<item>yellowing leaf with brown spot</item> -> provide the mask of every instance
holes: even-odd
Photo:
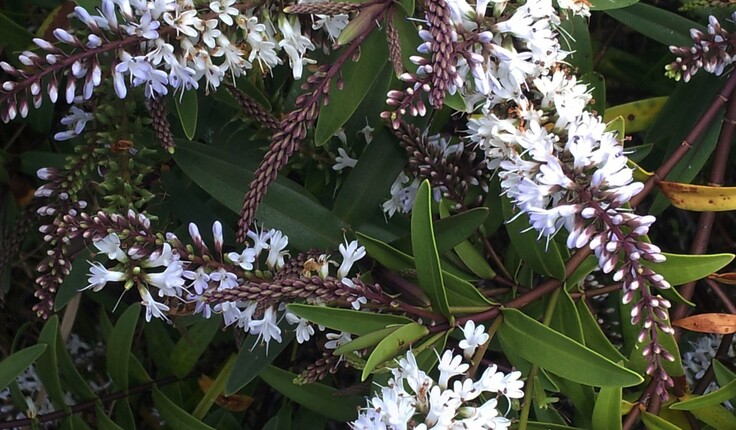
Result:
[[[678,183],[665,181],[662,181],[658,184],[666,197],[671,201],[674,206],[685,210],[701,212],[711,212],[736,210],[736,187],[728,187],[706,186]]]
[[[685,318],[672,322],[672,325],[678,327],[691,331],[703,333],[726,334],[736,333],[736,315],[719,313],[706,313]]]
[[[720,283],[730,285],[736,285],[736,273],[730,272],[731,273],[717,274],[713,274],[708,276],[708,278]]]
[[[246,410],[253,403],[254,399],[250,396],[234,394],[235,395],[226,396],[220,393],[215,400],[218,405],[227,410],[233,412],[241,412]],[[214,381],[206,375],[202,375],[198,381],[200,387],[204,393],[209,391]]]

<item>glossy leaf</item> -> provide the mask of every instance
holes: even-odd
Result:
[[[680,285],[704,278],[729,264],[734,258],[735,254],[726,254],[694,255],[662,253],[666,257],[666,261],[659,263],[653,263],[642,259],[641,263],[660,274],[673,286]]]
[[[365,381],[371,373],[379,365],[395,357],[400,353],[411,347],[414,342],[429,334],[429,330],[426,326],[413,322],[402,326],[384,338],[376,347],[368,358],[362,373],[361,380]]]
[[[439,254],[444,254],[463,242],[479,229],[487,217],[489,212],[488,208],[475,208],[463,212],[447,216],[440,219],[433,221],[433,227],[435,235],[435,240]],[[409,249],[411,245],[411,237],[407,236],[396,241],[392,242],[392,246],[401,249]]]
[[[293,382],[297,375],[273,366],[268,366],[259,376],[268,384],[286,397],[303,406],[339,422],[345,422],[353,420],[357,417],[357,406],[364,404],[364,398],[360,396],[342,396],[338,394],[336,389],[322,384],[316,383],[301,385],[295,385]]]
[[[68,407],[64,399],[64,392],[62,388],[59,369],[58,354],[59,321],[58,316],[54,315],[47,321],[39,335],[38,344],[45,344],[47,347],[36,362],[36,371],[43,385],[52,401],[56,407],[67,409]]]
[[[559,39],[563,50],[570,52],[570,55],[565,59],[574,67],[578,70],[580,74],[585,74],[593,71],[593,55],[589,30],[587,20],[583,17],[575,15],[563,21],[560,26],[561,30],[565,32],[566,36]]]
[[[590,0],[591,5],[589,9],[597,11],[617,9],[624,8],[630,6],[639,2],[639,0]]]
[[[132,343],[135,330],[140,314],[141,306],[137,303],[128,307],[120,317],[111,331],[107,347],[107,356],[106,356],[108,372],[113,382],[118,389],[123,390],[127,390],[129,383],[130,354],[132,350]]]
[[[0,361],[0,391],[2,391],[36,360],[46,349],[48,345],[42,344],[37,344],[18,351]]]
[[[736,315],[720,313],[705,313],[688,317],[674,321],[672,321],[672,325],[690,331],[702,333],[721,334],[727,334],[736,333]]]
[[[357,164],[351,171],[340,188],[335,200],[333,211],[340,219],[355,227],[360,226],[370,215],[378,210],[385,199],[386,192],[401,171],[405,163],[405,152],[397,145],[391,132],[385,127],[381,127],[358,160]],[[381,168],[377,168],[380,164]]]
[[[395,331],[402,326],[398,325],[394,325],[362,335],[359,337],[351,341],[336,348],[334,352],[335,355],[343,355],[347,353],[364,349],[369,348],[376,345],[387,336]]]
[[[598,394],[593,412],[592,421],[597,424],[596,429],[605,430],[620,430],[622,427],[621,415],[622,387],[602,387]]]
[[[643,411],[641,417],[642,421],[646,427],[651,430],[682,430],[681,428],[649,412]]]
[[[201,320],[192,326],[188,327],[181,338],[171,352],[169,363],[176,377],[182,378],[191,372],[200,356],[210,347],[210,343],[221,327],[222,319],[220,315],[214,315],[210,318]]]
[[[375,31],[361,44],[360,57],[357,62],[348,61],[341,67],[341,75],[345,85],[340,89],[333,84],[329,93],[329,103],[321,107],[315,130],[314,144],[318,146],[324,145],[351,117],[366,96],[373,83],[378,79],[387,79],[391,69],[387,66],[388,52],[385,37],[381,32]],[[362,11],[359,16],[364,15]]]
[[[286,331],[288,326],[284,319],[278,324],[282,331],[283,338],[281,343],[272,342],[267,349],[263,345],[259,345],[259,337],[252,335],[248,337],[239,350],[233,369],[227,381],[225,395],[231,395],[237,392],[244,387],[259,375],[283,350],[295,338],[295,332],[291,330]]]
[[[580,300],[576,303],[576,307],[581,323],[586,347],[595,351],[614,362],[624,361],[624,364],[627,360],[605,335],[601,329],[596,318],[591,312],[584,300]]]
[[[348,332],[360,336],[366,335],[372,332],[383,329],[391,325],[399,325],[411,323],[410,319],[402,316],[386,314],[379,314],[349,309],[344,309],[302,304],[292,304],[287,305],[287,309],[292,313],[309,321],[315,324],[323,325],[334,330]]]
[[[626,8],[606,11],[610,16],[640,33],[666,46],[674,45],[679,46],[688,46],[693,43],[689,35],[692,28],[706,32],[705,28],[701,25],[664,9],[642,3],[637,3]]]
[[[502,206],[504,215],[508,221],[516,217],[513,221],[507,223],[506,228],[510,236],[513,247],[527,265],[528,264],[535,272],[561,280],[565,278],[565,266],[558,247],[554,240],[547,241],[543,238],[539,239],[539,233],[529,229],[529,221],[528,216],[524,214],[517,216],[516,210],[508,198],[503,198],[503,202]]]
[[[736,209],[736,187],[724,187],[696,185],[665,181],[660,181],[658,184],[663,193],[675,207],[685,210],[700,212],[709,212],[730,211]]]
[[[667,101],[669,97],[654,97],[635,101],[607,108],[603,120],[606,123],[620,116],[624,119],[627,133],[634,133],[647,130],[657,117]]]
[[[718,360],[714,360],[712,362],[715,375],[718,385],[722,387],[735,380],[736,380],[736,373],[724,365]]]
[[[712,405],[701,408],[693,409],[688,412],[707,425],[714,429],[736,429],[736,418],[731,411],[727,410],[723,405]]]
[[[188,413],[163,394],[158,388],[153,388],[153,401],[161,417],[169,427],[182,430],[214,430],[214,429]]]
[[[432,220],[431,201],[431,195],[429,181],[425,180],[420,186],[417,192],[412,210],[411,225],[412,248],[414,253],[415,265],[420,288],[425,292],[431,301],[432,309],[448,318],[452,317],[449,308],[446,291],[437,248]]]
[[[462,238],[460,242],[454,246],[455,252],[466,267],[477,276],[482,279],[490,279],[495,278],[496,274],[487,261],[484,255],[468,240]],[[459,213],[458,217],[480,209],[479,215],[485,213],[482,217],[478,215],[478,227],[486,220],[488,211],[487,208],[477,208],[472,210]],[[447,201],[442,201],[439,206],[439,210],[441,221],[450,219]],[[457,231],[462,225],[467,223],[463,223],[449,230],[453,232]],[[438,240],[438,251],[441,255],[443,252]],[[435,228],[435,235],[439,236]]]
[[[633,386],[643,382],[643,378],[637,374],[616,364],[603,356],[566,336],[553,330],[515,309],[505,309],[502,311],[504,319],[498,333],[508,345],[512,346],[519,355],[533,363],[561,377],[577,383],[594,386],[619,386],[624,387]],[[545,351],[544,355],[538,352]]]
[[[341,222],[334,214],[320,204],[300,186],[285,178],[278,177],[270,187],[256,214],[259,220],[268,220],[269,225],[276,226],[289,237],[289,244],[299,249],[324,248],[331,248],[342,241]],[[242,206],[242,199],[246,192],[256,166],[256,160],[234,158],[232,151],[189,142],[178,145],[174,158],[185,173],[214,198],[237,214]]]
[[[726,385],[711,393],[700,396],[693,395],[687,400],[670,405],[670,409],[679,410],[693,410],[711,406],[718,405],[736,396],[736,380],[730,382]]]
[[[196,90],[192,89],[173,95],[173,98],[177,113],[179,117],[182,128],[188,140],[193,140],[196,134],[198,114],[198,95]]]

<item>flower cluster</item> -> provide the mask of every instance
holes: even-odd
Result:
[[[701,69],[719,76],[723,73],[726,67],[733,63],[736,52],[736,34],[731,33],[722,28],[716,17],[710,15],[706,34],[696,29],[691,29],[690,35],[695,45],[682,47],[670,46],[670,51],[677,56],[676,60],[665,67],[667,76],[678,80],[682,79],[687,82]],[[731,21],[736,20],[736,11],[731,16]]]
[[[113,232],[103,236],[92,236],[92,243],[99,253],[106,255],[112,266],[97,261],[90,263],[89,284],[84,288],[98,292],[113,282],[123,282],[126,290],[136,287],[146,311],[146,321],[156,318],[168,320],[167,314],[173,306],[192,306],[194,313],[209,319],[213,313],[222,315],[225,326],[235,325],[246,332],[256,335],[268,346],[271,340],[282,342],[282,331],[278,324],[283,315],[284,304],[290,299],[285,296],[278,297],[265,286],[249,296],[212,300],[213,295],[224,298],[230,292],[236,294],[243,285],[245,294],[252,291],[246,286],[262,284],[270,279],[277,282],[284,271],[289,269],[286,261],[288,237],[278,230],[257,230],[248,232],[249,244],[240,252],[223,252],[224,241],[221,223],[213,223],[214,252],[210,251],[195,224],[190,224],[188,231],[194,245],[184,245],[174,234],[166,233],[163,240],[150,232],[150,221],[145,216],[131,212],[125,218],[141,227],[136,233]],[[338,247],[342,260],[337,270],[337,276],[344,289],[357,291],[349,300],[356,310],[366,301],[355,288],[355,283],[348,276],[354,263],[365,256],[365,249],[355,241],[346,242]],[[328,278],[330,264],[338,265],[323,254],[303,262],[301,277],[314,272],[322,279]],[[287,322],[297,325],[296,330],[299,343],[305,342],[315,331],[306,321],[286,312]],[[113,216],[108,220],[113,224],[121,225],[121,217]],[[96,224],[105,224],[98,213]],[[306,296],[308,302],[318,299]]]
[[[518,399],[523,397],[523,382],[519,380],[521,373],[516,371],[506,374],[497,370],[496,364],[486,368],[477,381],[462,377],[469,369],[469,364],[463,362],[462,356],[453,354],[451,350],[444,351],[437,367],[439,374],[436,380],[420,369],[413,351],[409,350],[392,371],[393,378],[368,401],[368,405],[351,424],[352,428],[358,430],[390,429],[397,430],[410,428],[417,429],[441,428],[454,429],[508,429],[512,422],[499,411],[499,398]]]
[[[495,24],[489,27],[485,26],[490,1],[479,0],[473,7],[464,0],[456,0],[447,2],[428,1],[432,5],[445,2],[447,11],[438,15],[429,8],[427,15],[428,28],[420,30],[419,34],[424,42],[418,49],[420,55],[411,57],[412,62],[417,65],[417,73],[403,73],[400,78],[411,86],[404,91],[389,91],[387,104],[397,107],[395,112],[383,112],[382,116],[391,122],[394,128],[399,128],[400,118],[408,112],[412,116],[423,116],[427,109],[419,97],[422,93],[428,93],[433,106],[443,105],[437,94],[437,88],[452,95],[459,93],[468,111],[473,111],[479,104],[488,109],[502,102],[523,98],[528,80],[545,74],[548,69],[566,57],[567,53],[561,49],[555,29],[560,23],[560,19],[550,0],[531,0],[508,11],[504,10],[508,3],[492,8]],[[570,10],[584,16],[589,13],[585,2],[560,2],[560,7],[576,5]],[[443,61],[436,61],[441,52]]]
[[[658,247],[647,242],[644,237],[655,220],[654,216],[639,216],[626,207],[629,200],[643,189],[643,184],[634,181],[622,146],[613,132],[607,131],[599,116],[584,110],[590,98],[585,86],[579,83],[562,68],[531,81],[524,102],[504,116],[484,108],[482,115],[469,120],[467,137],[485,151],[489,165],[497,169],[503,191],[521,212],[527,214],[532,227],[549,240],[563,228],[568,231],[566,245],[572,249],[588,247],[595,252],[599,266],[604,273],[613,273],[614,281],[622,283],[624,304],[635,301],[631,315],[632,323],[644,322],[639,339],[642,343],[648,336],[651,342],[643,351],[651,360],[649,375],[656,373],[669,385],[671,380],[659,365],[660,357],[669,360],[674,358],[657,343],[657,330],[672,333],[668,318],[669,300],[650,294],[648,287],[664,289],[671,287],[663,277],[644,265],[642,261],[659,262],[665,259]]]
[[[4,122],[27,115],[30,102],[37,108],[43,101],[43,82],[47,81],[45,92],[53,104],[60,94],[71,105],[77,96],[88,101],[107,73],[111,75],[115,94],[124,99],[130,88],[143,87],[147,98],[164,96],[172,89],[179,92],[198,88],[203,80],[207,91],[217,89],[228,76],[234,80],[256,66],[262,74],[283,63],[278,51],[286,52],[295,79],[301,78],[304,64],[310,61],[305,56],[315,45],[303,34],[298,19],[280,14],[276,23],[270,21],[270,11],[238,6],[235,0],[210,1],[206,8],[197,8],[192,0],[103,0],[95,14],[78,5],[74,10],[74,17],[85,26],[77,31],[57,29],[53,33],[55,42],[37,38],[33,41],[43,53],[25,51],[18,58],[25,68],[19,69],[6,62],[0,62],[0,67],[13,78],[2,83],[0,97],[0,116]],[[345,18],[320,21],[331,37],[336,37],[347,22]],[[84,115],[76,112],[71,120],[77,125],[71,129],[77,134],[82,131]],[[58,137],[71,137],[71,131]],[[65,88],[59,87],[64,78]]]

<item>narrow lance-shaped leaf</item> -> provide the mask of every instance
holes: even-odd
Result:
[[[0,361],[0,391],[4,389],[11,382],[26,369],[44,352],[47,347],[45,344],[37,344],[16,352]]]
[[[361,376],[361,380],[365,381],[372,371],[379,365],[396,356],[410,347],[416,341],[427,335],[430,331],[427,327],[417,323],[413,322],[401,327],[387,336],[375,348],[367,360]]]
[[[705,186],[665,181],[660,181],[658,184],[664,194],[674,206],[680,209],[699,212],[707,212],[730,211],[736,209],[736,187]]]
[[[425,180],[420,186],[417,192],[412,212],[411,225],[412,246],[420,288],[425,292],[430,299],[433,309],[448,318],[452,317],[449,307],[435,239],[431,211],[431,197],[429,181]]]
[[[632,386],[643,382],[643,378],[637,374],[618,365],[592,350],[562,334],[557,332],[533,319],[516,309],[503,309],[504,320],[498,332],[506,344],[514,348],[515,352],[527,360],[559,376],[581,384],[596,386]],[[539,353],[545,351],[544,355]]]
[[[727,334],[736,333],[736,315],[720,313],[706,313],[691,316],[672,322],[672,325],[678,327],[691,331],[702,333],[723,334]]]
[[[641,261],[643,265],[649,267],[664,277],[672,286],[681,285],[693,281],[704,278],[729,264],[735,258],[734,254],[686,255],[662,253],[666,258],[665,262],[658,263],[654,263],[644,260]]]
[[[136,303],[132,305],[123,313],[110,333],[107,349],[107,368],[113,382],[120,390],[127,390],[129,382],[130,353],[132,350],[132,342],[136,326],[140,313],[140,305]]]
[[[320,306],[301,304],[289,304],[287,307],[288,311],[313,323],[326,326],[325,327],[335,330],[348,332],[360,336],[365,335],[375,331],[383,329],[390,325],[405,324],[413,322],[410,319],[402,316],[386,314],[378,314],[348,309],[343,309]]]
[[[177,405],[162,393],[158,388],[153,388],[153,400],[162,418],[170,428],[193,430],[214,430],[213,428],[199,420]]]

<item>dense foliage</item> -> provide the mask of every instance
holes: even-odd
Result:
[[[631,0],[384,0],[294,3],[229,0],[33,0],[0,8],[0,117],[3,121],[0,175],[0,283],[3,306],[0,372],[0,428],[317,428],[394,429],[735,428],[736,369],[732,363],[736,313],[730,290],[736,188],[730,188],[736,107],[736,30],[729,2],[659,3],[655,6]]]

